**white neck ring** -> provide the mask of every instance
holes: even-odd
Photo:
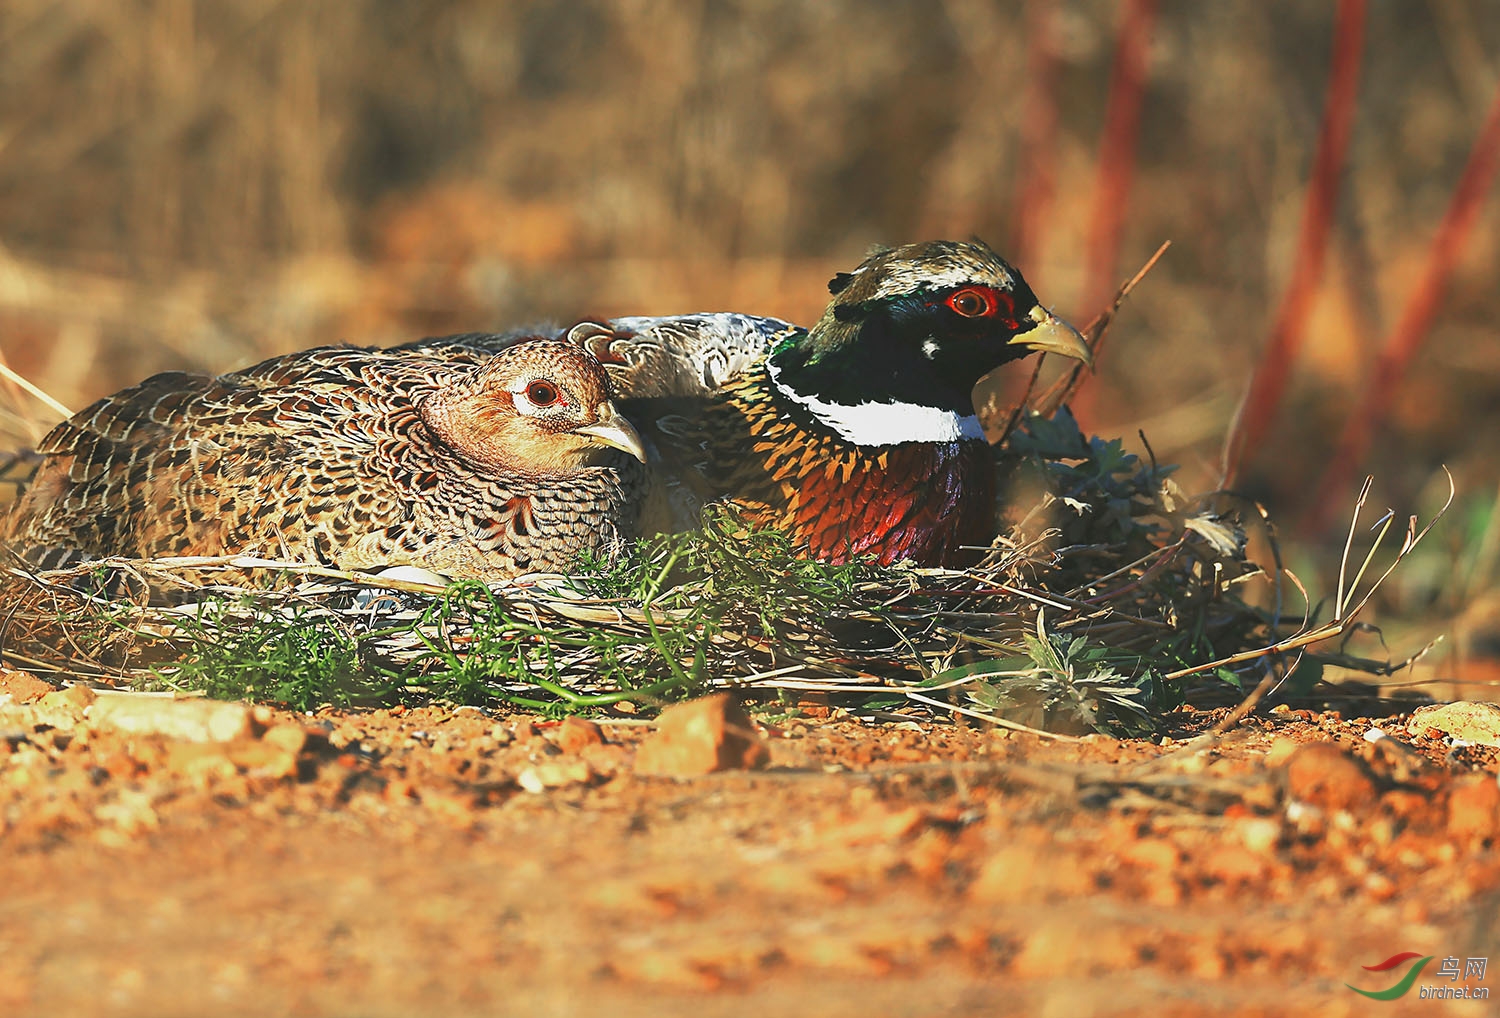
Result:
[[[779,369],[768,356],[765,363],[772,384],[776,391],[805,409],[818,420],[852,443],[863,446],[879,446],[909,443],[951,442],[988,439],[976,414],[962,415],[958,412],[899,401],[869,402],[853,405],[829,402],[797,392],[779,379]]]

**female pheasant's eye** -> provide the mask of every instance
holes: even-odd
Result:
[[[557,387],[553,384],[544,380],[537,380],[529,383],[526,389],[526,397],[535,406],[541,408],[547,407],[559,402],[561,395]]]
[[[960,315],[966,317],[982,317],[994,315],[998,305],[994,291],[986,288],[968,287],[954,292],[946,301],[947,306]]]

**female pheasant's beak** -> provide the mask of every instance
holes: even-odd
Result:
[[[1037,351],[1057,354],[1081,361],[1086,365],[1092,365],[1091,351],[1081,334],[1072,326],[1054,315],[1042,306],[1036,305],[1027,316],[1034,322],[1035,326],[1015,336],[1008,342],[1013,345],[1021,345]]]
[[[643,463],[647,462],[647,454],[641,438],[636,430],[611,402],[605,402],[598,407],[598,423],[577,427],[574,432],[592,439],[596,443],[629,453]]]

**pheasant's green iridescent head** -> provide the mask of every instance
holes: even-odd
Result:
[[[1078,332],[1043,308],[1019,272],[981,242],[932,241],[876,251],[851,273],[838,273],[828,285],[833,298],[816,326],[778,346],[771,357],[778,384],[801,395],[832,404],[899,403],[972,415],[972,389],[983,375],[1005,363],[1041,350],[1087,361],[1090,352]]]

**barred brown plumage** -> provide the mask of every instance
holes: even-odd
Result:
[[[496,355],[453,347],[398,352],[329,346],[291,354],[218,378],[167,372],[98,402],[55,428],[38,447],[44,459],[30,486],[3,521],[5,541],[37,565],[51,566],[82,557],[258,553],[355,569],[407,563],[455,577],[503,578],[531,571],[566,571],[586,552],[610,556],[636,531],[643,485],[641,440],[612,403],[608,377],[594,359],[575,345],[537,338],[512,342]]]

